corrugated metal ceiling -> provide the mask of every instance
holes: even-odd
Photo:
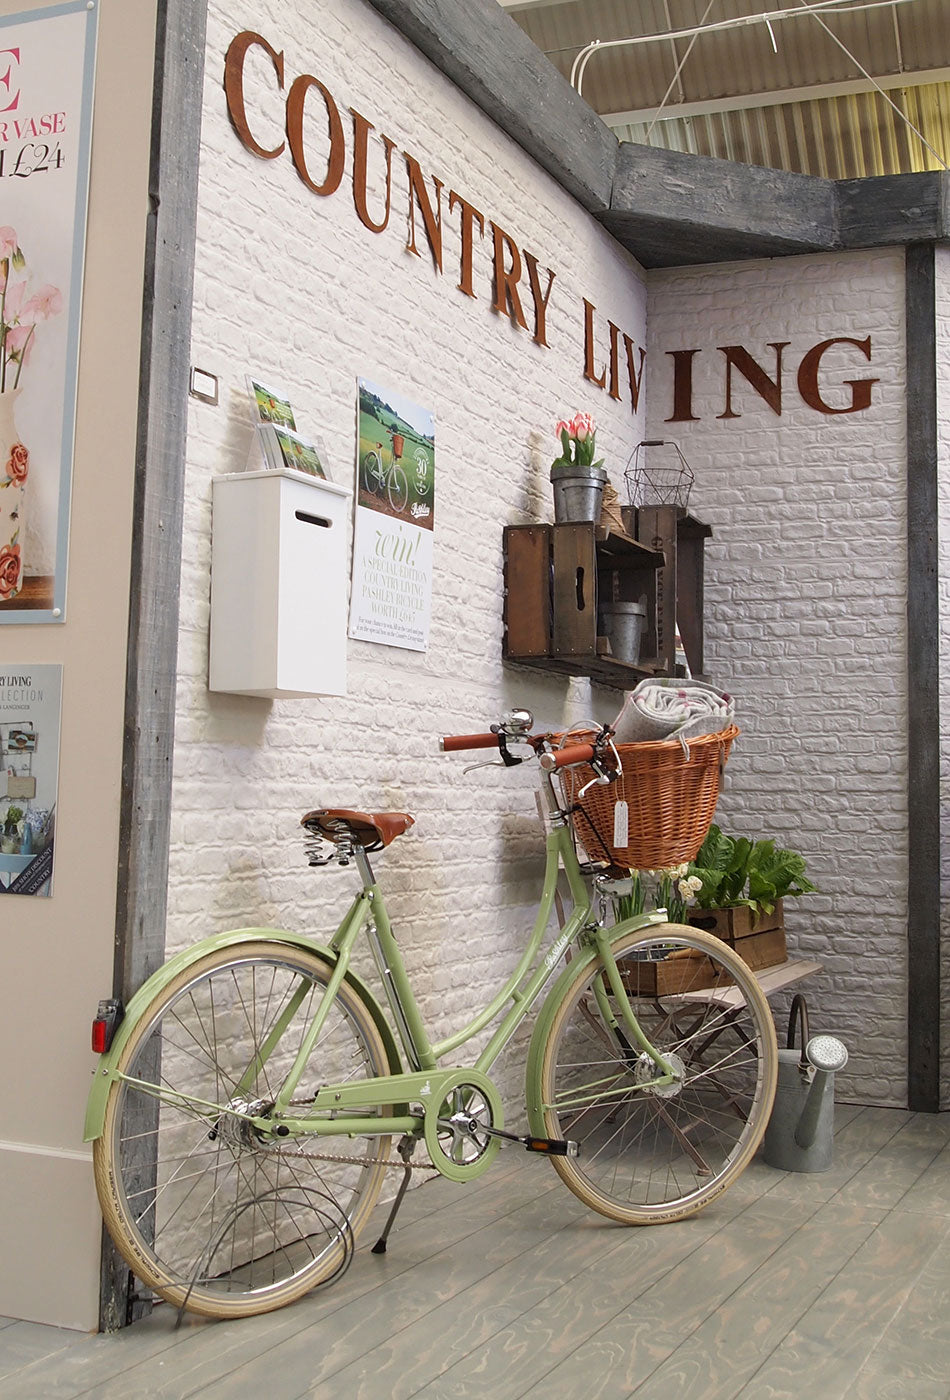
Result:
[[[869,0],[840,0],[851,11],[808,15],[801,0],[512,0],[500,0],[512,17],[567,77],[577,56],[589,42],[660,34],[780,11],[794,17],[772,20],[771,29],[760,19],[740,27],[636,45],[603,49],[589,58],[583,77],[583,96],[622,139],[835,178],[941,168],[950,162],[950,0],[907,0],[861,9]],[[888,92],[885,99],[864,73]]]

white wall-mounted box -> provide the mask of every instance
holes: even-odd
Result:
[[[211,605],[209,690],[273,698],[346,693],[347,572],[345,561],[349,489],[291,470],[257,470],[213,478]]]

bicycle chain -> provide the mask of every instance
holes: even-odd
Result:
[[[278,1147],[278,1153],[284,1152],[288,1156],[292,1155],[296,1159],[308,1160],[365,1166],[381,1165],[387,1168],[395,1168],[404,1169],[408,1166],[410,1170],[415,1171],[423,1170],[430,1171],[438,1171],[437,1167],[432,1162],[406,1162],[401,1159],[390,1158],[382,1163],[373,1158],[332,1154],[321,1154],[299,1150],[292,1153],[286,1153],[284,1149]]]
[[[378,1162],[373,1158],[330,1154],[322,1154],[300,1150],[295,1150],[292,1155],[297,1158],[325,1162],[337,1162],[342,1164],[364,1166],[381,1165],[388,1169],[393,1168],[404,1169],[408,1166],[411,1171],[425,1170],[430,1171],[439,1171],[433,1162],[407,1162],[400,1158],[391,1158],[383,1162]],[[312,1100],[290,1100],[290,1107],[308,1106]],[[278,1152],[282,1151],[278,1146]]]

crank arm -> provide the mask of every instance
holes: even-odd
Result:
[[[578,1141],[538,1138],[539,1137],[517,1135],[500,1129],[479,1124],[478,1131],[492,1137],[523,1145],[528,1152],[535,1152],[553,1156],[579,1157],[580,1153],[580,1145]]]

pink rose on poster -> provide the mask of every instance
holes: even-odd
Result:
[[[10,457],[7,462],[6,467],[7,476],[16,483],[21,483],[26,480],[29,468],[29,452],[24,444],[18,442],[13,444],[10,451]]]
[[[21,568],[20,545],[15,544],[0,546],[0,602],[18,591]]]

